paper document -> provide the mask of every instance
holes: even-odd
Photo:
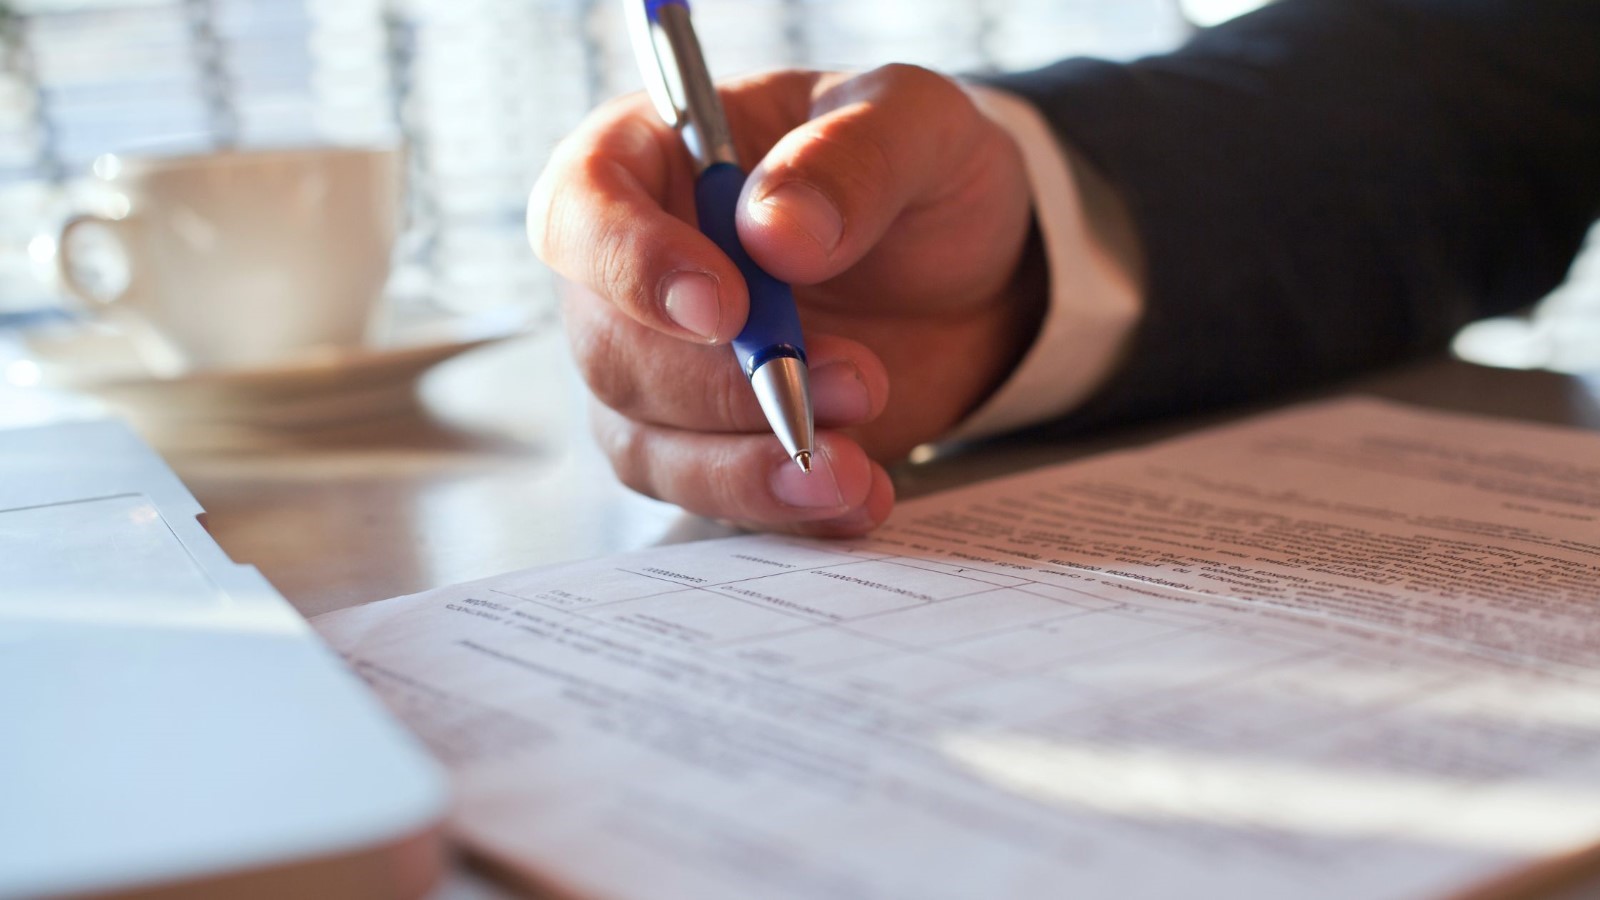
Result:
[[[1351,400],[1300,408],[1192,437],[907,502],[869,539],[834,543],[761,535],[690,544],[517,573],[334,613],[315,625],[454,772],[457,835],[504,866],[581,895],[626,898],[1405,898],[1453,895],[1600,841],[1600,435],[1418,411],[1377,401]]]

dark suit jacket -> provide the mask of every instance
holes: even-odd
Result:
[[[1063,140],[1101,170],[1127,201],[1145,250],[1148,308],[1125,362],[1106,388],[1064,424],[1083,426],[1243,400],[1439,349],[1464,322],[1528,305],[1560,282],[1590,223],[1600,216],[1600,0],[1284,0],[1204,33],[1176,52],[1123,65],[1082,58],[994,81],[1038,105]]]

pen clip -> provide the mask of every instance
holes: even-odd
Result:
[[[666,123],[675,128],[683,125],[687,111],[687,103],[681,77],[681,71],[666,35],[651,13],[651,8],[662,0],[624,0],[626,23],[647,93],[658,113]]]

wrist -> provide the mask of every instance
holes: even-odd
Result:
[[[1050,280],[1048,263],[1038,222],[1030,217],[1030,224],[1011,278],[998,302],[986,346],[991,349],[988,378],[972,401],[961,413],[962,420],[987,402],[1011,376],[1036,342],[1049,307]]]
[[[1036,231],[1014,277],[1014,331],[1007,348],[1023,353],[1003,367],[1010,377],[989,391],[986,399],[944,437],[965,441],[1034,425],[1068,414],[1107,379],[1118,366],[1143,308],[1143,260],[1133,221],[1118,191],[1056,136],[1045,119],[1028,102],[995,89],[972,88],[985,113],[1011,133],[1026,164]],[[1028,289],[1036,272],[1046,298],[1042,314],[1028,302],[1040,295]],[[1029,311],[1040,316],[1029,321]]]

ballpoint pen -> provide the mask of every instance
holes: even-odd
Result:
[[[629,29],[648,93],[659,115],[678,131],[696,164],[695,201],[699,228],[735,263],[747,284],[750,312],[742,331],[731,340],[734,353],[772,429],[787,452],[805,472],[810,472],[814,432],[806,359],[798,314],[790,287],[762,270],[747,254],[738,238],[735,223],[736,208],[746,175],[738,163],[728,123],[692,27],[687,0],[625,0]]]

